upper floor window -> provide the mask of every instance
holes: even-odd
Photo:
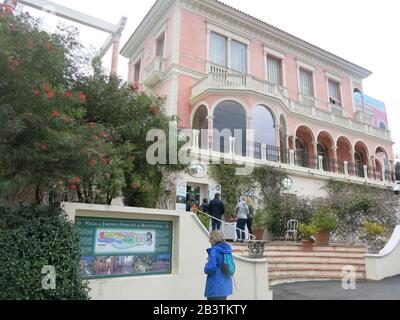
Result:
[[[232,48],[231,52],[232,56],[232,64],[231,68],[236,71],[238,71],[241,73],[246,73],[247,71],[247,47],[246,45],[234,40],[232,40]]]
[[[211,32],[210,37],[210,61],[213,63],[223,66],[227,67],[227,38],[218,34]]]
[[[165,45],[165,32],[163,32],[159,37],[156,42],[156,56],[160,57],[164,57]]]
[[[342,105],[341,92],[340,87],[340,83],[329,79],[328,83],[329,89],[329,103],[335,105],[341,106]]]
[[[140,60],[135,64],[134,69],[134,82],[139,83],[140,81],[141,65],[141,60]]]
[[[313,73],[310,71],[302,68],[301,67],[299,71],[300,77],[300,93],[305,96],[310,97],[314,97],[313,78]]]
[[[282,85],[283,81],[282,80],[282,60],[273,56],[269,55],[267,55],[267,80],[272,83],[279,84],[277,85]]]

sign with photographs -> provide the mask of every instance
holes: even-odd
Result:
[[[186,211],[186,206],[187,198],[186,200],[187,192],[187,182],[183,180],[178,180],[176,184],[176,210],[179,211]]]
[[[81,266],[81,273],[82,277],[88,279],[110,277],[119,277],[141,275],[166,274],[171,273],[172,231],[172,222],[162,221],[127,220],[113,219],[106,219],[83,217],[77,217],[75,222],[80,234],[80,241],[82,253]]]

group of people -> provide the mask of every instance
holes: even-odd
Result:
[[[237,239],[236,241],[240,242],[244,242],[246,238],[246,234],[245,230],[247,225],[248,233],[252,234],[252,225],[254,213],[254,206],[251,197],[246,197],[242,196],[240,200],[235,209],[235,214],[237,221]],[[214,199],[208,203],[208,199],[204,199],[202,204],[199,209],[203,212],[207,213],[213,217],[212,222],[212,230],[221,230],[221,223],[222,217],[225,213],[225,206],[221,199],[221,195],[217,193]]]

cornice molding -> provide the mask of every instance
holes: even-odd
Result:
[[[142,21],[120,52],[123,57],[129,58],[137,55],[137,51],[141,50],[141,47],[147,37],[154,32],[155,29],[159,30],[164,23],[166,23],[165,19],[171,12],[171,10],[177,2],[176,0],[158,0],[153,6]]]
[[[324,65],[330,69],[357,79],[363,79],[371,75],[371,72],[346,60],[324,50],[281,30],[215,0],[178,0],[182,7],[199,13],[206,16],[209,19],[215,19],[221,23],[221,20],[228,25],[232,30],[236,30],[251,37],[256,38],[264,43],[266,42],[295,55],[305,58],[320,65]]]

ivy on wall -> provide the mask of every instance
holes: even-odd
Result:
[[[210,165],[210,175],[220,184],[223,191],[223,198],[226,208],[226,217],[234,216],[235,214],[234,210],[241,196],[246,193],[258,189],[260,196],[258,200],[258,207],[270,212],[277,202],[280,202],[282,187],[283,189],[282,182],[287,175],[281,171],[269,166],[258,167],[253,170],[252,174],[246,176],[236,175],[236,170],[239,166],[231,164],[232,165],[221,164],[219,165]]]

